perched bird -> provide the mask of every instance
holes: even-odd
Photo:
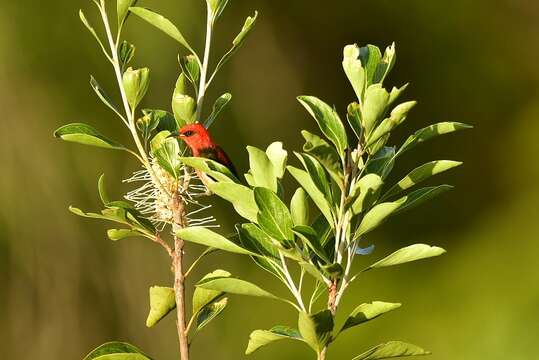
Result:
[[[234,176],[238,177],[236,170],[230,159],[220,146],[213,141],[207,129],[202,125],[198,123],[193,124],[189,124],[182,127],[177,133],[173,134],[184,141],[190,149],[194,157],[200,157],[213,160],[225,166],[231,171]]]

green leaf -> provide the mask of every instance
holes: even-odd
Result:
[[[228,298],[224,298],[212,303],[206,306],[201,310],[196,319],[196,330],[199,331],[205,326],[219,315],[226,307],[228,303]]]
[[[323,310],[323,311],[310,315],[304,312],[299,312],[298,328],[301,335],[310,347],[318,353],[330,342],[334,324],[333,316],[329,310]]]
[[[383,120],[376,128],[371,134],[366,142],[367,143],[366,147],[369,148],[369,153],[375,153],[379,150],[384,146],[391,131],[404,122],[409,112],[417,103],[416,101],[411,101],[400,104],[393,109],[389,117]]]
[[[169,138],[171,134],[171,132],[167,130],[163,130],[158,133],[154,136],[150,142],[150,146],[151,152],[155,157],[155,154],[164,144]]]
[[[277,190],[277,179],[273,164],[265,152],[255,147],[247,146],[247,150],[249,154],[250,172],[253,178],[254,186],[266,188],[274,192],[278,191]]]
[[[253,255],[253,253],[243,248],[219,234],[207,228],[201,227],[187,227],[176,231],[177,236],[186,241],[195,243],[207,246],[234,253],[241,254]]]
[[[228,0],[207,0],[207,4],[210,9],[212,12],[212,17],[213,21],[217,20],[220,16],[226,7],[228,2]]]
[[[400,249],[395,252],[372,265],[368,269],[382,268],[401,264],[432,257],[440,256],[446,252],[443,248],[421,244],[416,244]]]
[[[291,200],[290,208],[293,221],[294,225],[309,225],[309,204],[308,199],[309,199],[307,194],[303,188],[298,188],[295,192]]]
[[[327,264],[331,264],[331,262],[328,255],[325,251],[320,240],[320,237],[312,227],[303,225],[300,225],[293,228],[294,233],[302,239],[302,240],[319,258]]]
[[[283,149],[283,142],[275,142],[270,144],[266,150],[266,154],[269,159],[273,165],[274,173],[277,178],[282,179],[284,175],[286,168],[286,164],[288,156],[288,152]]]
[[[210,176],[214,179],[221,182],[233,182],[237,181],[236,177],[232,173],[227,167],[217,162],[210,159],[197,157],[180,157],[179,160],[187,166],[191,167],[204,173]]]
[[[91,126],[83,123],[72,123],[61,127],[54,132],[54,136],[68,142],[73,142],[85,145],[94,146],[108,149],[123,150],[127,150],[124,146],[112,140],[108,139]]]
[[[365,71],[362,64],[360,60],[359,61],[360,49],[356,44],[345,46],[343,53],[343,67],[344,71],[350,82],[356,94],[357,98],[361,101],[363,100],[363,95],[365,87],[366,80],[366,76]]]
[[[390,303],[378,301],[375,301],[371,303],[365,303],[360,305],[356,307],[348,317],[340,332],[368,321],[374,319],[383,314],[396,309],[402,305],[399,303]]]
[[[152,109],[143,109],[142,111],[145,117],[149,117],[152,124],[157,123],[157,127],[153,130],[161,131],[166,130],[172,133],[173,132],[178,130],[173,114],[169,113],[168,111]]]
[[[180,65],[186,78],[192,83],[195,88],[197,88],[199,84],[200,74],[200,67],[197,60],[196,56],[192,55],[188,55],[186,56],[180,57]]]
[[[406,199],[400,199],[394,202],[389,202],[381,203],[375,206],[369,211],[366,214],[363,218],[357,231],[354,237],[356,239],[365,234],[373,230],[383,223],[387,218],[395,212],[405,203]]]
[[[224,292],[212,290],[205,289],[196,287],[193,294],[192,309],[192,314],[196,315],[201,310],[206,306],[210,304],[222,296]],[[218,278],[224,278],[232,276],[229,272],[222,270],[216,270],[204,276],[200,281],[204,281],[209,279]]]
[[[462,165],[462,162],[443,160],[436,161],[433,161],[422,165],[416,168],[409,173],[401,180],[393,186],[384,194],[383,199],[389,198],[402,192],[420,183],[433,176]]]
[[[357,196],[352,205],[352,212],[357,215],[364,211],[368,210],[378,199],[380,192],[384,182],[380,176],[375,174],[367,174],[360,179],[355,185],[353,191],[353,196]]]
[[[341,158],[343,157],[345,151],[348,146],[347,141],[346,132],[341,120],[335,110],[327,104],[315,97],[309,96],[299,96],[298,100],[316,120],[321,130],[328,139],[335,144],[337,150]]]
[[[118,25],[120,26],[124,23],[127,18],[129,14],[129,8],[137,3],[137,0],[117,0],[117,11]]]
[[[173,94],[172,101],[172,107],[174,115],[177,125],[178,129],[182,127],[187,124],[193,123],[195,120],[196,104],[196,100],[187,94],[186,83],[186,77],[183,72],[178,77]]]
[[[396,61],[395,43],[392,43],[392,45],[388,46],[385,51],[383,57],[379,63],[376,69],[373,80],[374,83],[381,83],[384,81],[388,74],[392,69]]]
[[[110,203],[110,199],[105,188],[105,174],[103,174],[99,177],[98,184],[98,190],[100,198],[104,206],[105,205],[109,203]]]
[[[333,203],[332,191],[329,180],[323,167],[318,161],[317,159],[312,156],[307,154],[303,154],[295,152],[295,154],[302,163],[305,169],[309,174],[314,183],[319,190],[325,195],[327,200],[331,203]]]
[[[208,184],[209,189],[214,193],[224,199],[230,202],[239,215],[252,222],[256,222],[257,218],[258,208],[254,196],[254,191],[245,186],[240,184],[224,182],[216,182],[218,183]]]
[[[152,327],[156,324],[175,308],[176,308],[175,293],[174,289],[169,287],[152,286],[149,290],[150,304],[150,311],[146,321],[146,327]]]
[[[232,43],[232,47],[220,60],[216,67],[212,76],[212,80],[215,75],[241,47],[248,35],[254,27],[256,23],[258,17],[258,13],[256,10],[254,14],[255,15],[247,17],[247,18],[239,34],[235,38]]]
[[[83,24],[97,41],[106,57],[110,59],[110,55],[105,47],[103,43],[97,34],[95,30],[89,22],[85,16],[82,10],[79,10],[79,15],[80,19]]]
[[[422,355],[429,355],[429,352],[415,345],[402,342],[398,341],[392,341],[377,346],[354,358],[351,360],[375,360],[392,358],[399,357],[404,357]]]
[[[249,342],[245,353],[248,355],[251,354],[260,348],[273,342],[286,339],[303,341],[300,334],[298,330],[289,327],[283,326],[276,326],[268,330],[256,330],[251,333],[249,338]]]
[[[369,136],[381,119],[385,115],[389,99],[389,93],[383,88],[381,84],[375,84],[368,87],[365,94],[365,100],[362,111],[362,123],[366,136]]]
[[[247,224],[242,224],[238,229],[240,240],[243,246],[253,252],[262,255],[265,257],[278,258],[278,252],[275,245],[273,243],[271,237],[259,228],[256,224],[249,223]],[[263,258],[254,257],[255,261]]]
[[[136,47],[128,42],[124,40],[120,46],[119,51],[118,50],[119,59],[122,70],[130,63],[134,56],[135,55]]]
[[[132,109],[136,108],[142,100],[146,94],[149,87],[150,81],[150,70],[147,68],[136,69],[128,68],[123,75],[123,84],[128,102]]]
[[[369,44],[368,45],[359,49],[359,56],[364,67],[367,79],[366,82],[366,87],[376,83],[375,78],[377,69],[380,63],[382,57],[379,47]]]
[[[208,118],[204,123],[204,128],[209,128],[217,118],[226,106],[231,100],[232,98],[232,94],[228,93],[224,93],[226,94],[221,95],[214,103],[212,112]]]
[[[128,229],[110,229],[108,230],[107,231],[107,235],[110,240],[115,241],[122,240],[126,238],[136,237],[143,236],[140,232]]]
[[[222,278],[217,278],[202,280],[196,284],[196,287],[232,294],[267,298],[281,300],[281,299],[252,283],[236,278],[220,277]]]
[[[429,140],[437,136],[454,132],[461,130],[466,129],[472,128],[472,126],[466,124],[455,122],[442,122],[440,123],[434,124],[419,130],[409,137],[397,152],[397,156],[401,155],[405,152],[413,148],[419,144]]]
[[[153,151],[153,154],[161,168],[165,170],[177,180],[181,174],[181,169],[182,163],[179,156],[180,152],[180,148],[177,140],[173,138],[167,138],[161,145],[157,150]]]
[[[261,187],[256,187],[254,190],[255,201],[259,209],[259,212],[257,217],[258,223],[263,230],[276,240],[283,241],[293,241],[294,237],[292,230],[294,224],[290,213],[287,207],[275,193],[268,189]]]
[[[92,76],[90,78],[90,84],[92,88],[102,102],[108,107],[112,110],[121,118],[123,118],[123,116],[118,108],[113,102],[105,91],[99,84],[96,79]]]
[[[190,46],[176,26],[170,21],[164,17],[148,9],[140,7],[130,7],[129,10],[133,13],[165,33],[174,39],[192,53],[195,54],[194,50]]]
[[[393,87],[390,93],[390,98],[388,104],[388,106],[391,106],[396,100],[400,98],[401,94],[402,95],[409,85],[409,83],[406,83],[406,84],[400,87],[401,88]]]
[[[92,213],[86,213],[79,209],[72,206],[70,206],[69,211],[76,215],[87,218],[107,220],[115,222],[126,225],[129,225],[129,222],[127,220],[127,215],[125,209],[106,209],[102,211],[102,214]]]
[[[349,124],[352,129],[358,140],[363,140],[363,135],[364,130],[362,126],[362,122],[361,107],[357,102],[352,102],[354,103],[349,104],[347,108],[347,119]]]
[[[396,152],[394,147],[385,146],[376,153],[377,154],[372,155],[366,166],[366,172],[376,174],[380,176],[384,179],[387,177],[393,168],[394,165]]]
[[[87,355],[83,360],[148,360],[152,359],[146,355],[140,350],[134,346],[130,344],[122,342],[109,342],[99,346]]]
[[[306,142],[303,147],[303,150],[307,153],[315,157],[324,167],[337,184],[341,186],[343,181],[342,168],[339,156],[334,147],[330,146],[325,140],[303,129],[302,134]]]
[[[287,169],[308,194],[313,201],[327,220],[329,224],[333,227],[333,217],[330,205],[326,199],[324,194],[319,190],[307,172],[303,170],[290,166],[288,166]]]
[[[428,201],[441,194],[452,189],[453,187],[449,185],[439,185],[441,186],[428,187],[417,190],[400,199],[405,200],[403,204],[395,213],[395,214],[403,212],[411,209],[419,205],[424,202]]]

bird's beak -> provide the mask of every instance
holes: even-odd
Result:
[[[177,138],[183,136],[177,131],[175,131],[171,133],[168,137],[172,137]]]

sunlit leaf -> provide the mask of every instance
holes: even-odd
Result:
[[[333,227],[333,217],[330,204],[329,204],[324,195],[317,187],[306,171],[290,166],[288,166],[287,169],[308,194],[311,199],[315,203],[329,223]]]
[[[383,314],[396,309],[402,305],[399,303],[390,303],[378,301],[375,301],[371,303],[365,303],[358,306],[352,311],[348,317],[340,332],[368,321],[374,319]]]
[[[349,104],[347,108],[347,119],[349,124],[352,129],[358,140],[363,140],[364,130],[362,123],[361,106],[356,102],[352,102],[354,103]]]
[[[382,58],[378,64],[376,70],[375,75],[374,73],[373,83],[381,83],[384,81],[388,74],[392,69],[396,61],[395,43],[393,43],[387,47]]]
[[[389,99],[389,93],[379,84],[375,84],[368,87],[365,93],[365,101],[363,105],[362,117],[361,121],[367,137],[369,136],[376,126],[382,119],[385,114]]]
[[[314,314],[308,314],[304,312],[299,312],[298,328],[301,335],[310,347],[318,353],[328,344],[331,339],[332,331],[333,333],[334,321],[333,316],[329,310],[324,310]]]
[[[103,43],[92,26],[87,19],[82,10],[79,10],[79,15],[80,19],[83,24],[97,41],[106,57],[110,59],[110,55],[105,47]]]
[[[131,108],[131,109],[135,109],[140,103],[146,94],[148,90],[150,82],[150,70],[147,68],[135,69],[129,68],[124,72],[122,80],[127,99]]]
[[[148,9],[140,7],[130,7],[129,10],[136,15],[140,17],[144,20],[156,27],[174,39],[192,53],[195,54],[194,50],[190,46],[176,26],[169,20],[162,16]]]
[[[243,185],[234,183],[222,182],[216,182],[218,183],[208,184],[209,189],[214,193],[232,204],[239,215],[252,222],[256,222],[257,218],[258,208],[254,198],[253,190]]]
[[[137,0],[117,0],[117,11],[118,25],[120,26],[124,23],[127,18],[129,14],[129,8],[137,3]]]
[[[247,146],[247,150],[249,154],[250,173],[253,178],[254,186],[266,188],[274,192],[278,191],[277,190],[277,179],[274,167],[272,162],[269,158],[267,154],[263,151],[255,147]]]
[[[295,154],[302,163],[305,169],[318,189],[325,195],[327,200],[331,203],[333,203],[333,196],[331,186],[325,170],[318,160],[314,157],[308,154],[295,152]]]
[[[342,122],[337,113],[333,108],[316,97],[308,96],[299,96],[298,100],[316,120],[321,130],[328,139],[335,145],[340,156],[344,156],[345,149],[348,147],[346,132]]]
[[[386,359],[398,357],[404,357],[422,355],[429,355],[429,352],[415,345],[402,342],[398,341],[392,341],[377,346],[354,358],[351,360],[373,360]]]
[[[447,191],[451,190],[454,186],[446,185],[439,185],[441,186],[428,187],[417,190],[400,199],[405,201],[401,207],[394,214],[409,210]]]
[[[323,139],[307,131],[303,130],[301,133],[306,141],[302,149],[307,153],[315,157],[324,167],[337,184],[341,184],[343,179],[341,162],[335,148],[330,145]]]
[[[266,153],[273,165],[275,176],[280,179],[283,177],[286,169],[286,164],[288,156],[288,152],[283,149],[283,142],[274,142],[270,144],[266,150]]]
[[[358,99],[362,102],[365,87],[366,79],[366,74],[360,59],[359,60],[360,51],[359,47],[355,44],[351,45],[347,45],[344,49],[343,54],[343,67],[344,71],[350,82],[355,92]]]
[[[66,141],[109,149],[122,150],[127,150],[124,146],[112,140],[108,139],[91,126],[83,123],[73,123],[61,127],[54,132],[54,136],[62,139]]]
[[[110,199],[106,190],[105,185],[105,174],[103,174],[99,177],[98,184],[98,190],[100,198],[103,204],[104,205],[106,205],[108,203],[110,203]]]
[[[115,241],[122,240],[128,238],[144,236],[139,232],[134,230],[126,229],[110,229],[108,230],[107,231],[107,235],[110,240]]]
[[[195,116],[197,104],[195,99],[187,94],[186,83],[186,78],[182,72],[178,77],[173,94],[172,101],[172,107],[174,115],[178,128],[180,128],[187,124],[193,123],[195,120]]]
[[[108,342],[98,347],[88,354],[83,360],[153,360],[146,355],[140,350],[134,346],[130,344],[122,342]]]
[[[359,57],[363,66],[365,70],[366,76],[366,85],[367,89],[371,84],[376,84],[375,78],[378,67],[381,61],[382,57],[380,50],[377,46],[369,44],[368,45],[360,48],[359,51]]]
[[[268,330],[256,330],[251,333],[249,338],[249,342],[245,353],[248,355],[251,354],[260,348],[273,342],[286,339],[304,341],[301,337],[298,330],[289,327],[283,326],[276,326]]]
[[[179,160],[187,166],[191,167],[200,171],[208,175],[214,179],[218,181],[225,182],[234,182],[238,181],[232,173],[229,168],[213,160],[205,158],[195,157],[180,157]]]
[[[309,199],[307,194],[303,188],[298,188],[295,192],[291,200],[290,209],[294,225],[309,225]]]
[[[410,246],[400,249],[381,260],[370,266],[368,269],[380,268],[385,267],[397,265],[414,261],[442,255],[446,252],[443,248],[422,244],[415,244]]]
[[[204,289],[213,290],[231,294],[268,298],[281,300],[279,298],[267,291],[252,283],[240,279],[227,277],[225,278],[217,278],[202,280],[196,284],[196,287],[200,287]]]
[[[198,287],[194,289],[192,304],[192,313],[196,315],[202,309],[209,304],[210,304],[222,296],[224,293],[220,291],[206,289]],[[216,270],[204,276],[200,281],[203,281],[214,278],[224,278],[232,276],[229,272],[222,270]]]
[[[254,190],[255,201],[259,209],[259,212],[257,217],[258,223],[263,230],[275,239],[281,241],[291,241],[294,239],[294,235],[292,231],[293,221],[290,213],[287,207],[275,193],[268,189],[260,187],[256,187]]]
[[[402,192],[420,183],[433,176],[459,166],[462,165],[462,162],[443,160],[439,160],[437,161],[433,161],[422,165],[416,168],[409,173],[401,180],[393,186],[384,194],[383,199],[386,199]]]
[[[391,131],[404,122],[409,112],[418,102],[410,101],[400,104],[393,109],[389,117],[383,120],[370,135],[366,142],[366,146],[369,150],[370,153],[375,153],[381,149],[386,143],[388,138]]]
[[[198,314],[196,321],[196,330],[199,331],[205,326],[219,315],[226,307],[228,303],[228,298],[224,298],[219,300],[205,306]]]
[[[428,126],[417,131],[407,139],[403,145],[399,149],[397,153],[397,157],[401,155],[405,152],[413,148],[419,144],[429,140],[437,136],[454,132],[461,130],[466,129],[472,128],[472,126],[466,124],[454,122],[443,122]]]
[[[219,115],[231,100],[232,98],[232,94],[228,93],[224,93],[226,94],[221,95],[214,103],[212,112],[205,122],[204,123],[205,128],[209,128],[218,117]]]
[[[177,140],[173,138],[166,138],[160,147],[153,151],[153,154],[157,161],[159,165],[171,175],[175,178],[178,179],[181,174],[181,167],[182,163],[179,156],[180,148]]]
[[[375,174],[367,174],[360,179],[355,185],[353,189],[353,196],[357,196],[357,197],[352,204],[352,210],[354,214],[359,214],[364,211],[370,208],[378,199],[382,187],[384,182],[380,176]]]
[[[92,88],[102,102],[119,116],[123,118],[120,111],[110,98],[108,94],[105,91],[99,84],[96,79],[92,76],[90,78],[90,84]]]
[[[187,78],[193,85],[195,87],[197,87],[199,82],[200,76],[200,67],[197,58],[193,55],[189,55],[180,57],[180,65],[183,71],[183,73]]]
[[[146,321],[146,327],[152,327],[156,324],[175,308],[176,308],[175,293],[173,288],[167,287],[153,286],[149,289],[150,305],[150,311]]]
[[[303,225],[293,227],[294,232],[319,258],[327,264],[330,264],[331,262],[328,255],[324,250],[323,245],[320,241],[320,237],[312,227]]]
[[[405,203],[406,199],[401,199],[394,202],[389,202],[381,203],[375,206],[365,214],[356,233],[354,237],[356,239],[365,234],[373,230],[383,223],[387,218],[395,212]]]
[[[251,252],[243,248],[221,235],[207,228],[201,227],[187,227],[176,231],[177,236],[186,241],[192,242],[210,247],[211,247],[229,252],[241,254],[254,255]]]

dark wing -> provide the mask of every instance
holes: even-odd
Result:
[[[234,176],[238,177],[237,172],[233,164],[230,159],[220,146],[216,146],[214,147],[204,148],[200,150],[198,156],[210,159],[215,161],[227,167],[231,171]]]

